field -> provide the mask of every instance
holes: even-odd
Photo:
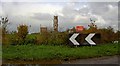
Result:
[[[93,46],[88,46],[74,47],[72,48],[68,46],[53,46],[49,45],[51,46],[47,45],[35,45],[30,44],[26,45],[17,45],[15,46],[11,45],[7,46],[3,46],[3,51],[2,56],[3,54],[3,60],[49,60],[53,59],[64,60],[76,59],[87,58],[97,57],[106,56],[116,55],[120,54],[118,52],[118,44],[108,44]]]

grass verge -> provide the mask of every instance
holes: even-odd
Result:
[[[118,53],[118,44],[107,44],[103,45],[99,45],[91,47],[92,46],[85,46],[72,48],[65,46],[56,46],[40,45],[22,45],[14,46],[10,46],[4,47],[3,45],[3,51],[2,56],[4,57],[1,57],[5,60],[46,60],[57,59],[61,60],[68,59],[75,59],[88,58],[97,57],[104,56],[117,55]]]

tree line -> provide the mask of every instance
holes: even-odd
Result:
[[[28,26],[26,25],[20,25],[17,27],[17,31],[13,32],[10,34],[8,34],[7,27],[9,24],[9,20],[7,18],[6,16],[6,18],[2,18],[0,21],[0,24],[2,24],[2,29],[1,27],[2,33],[2,44],[10,44],[17,45],[32,44],[39,45],[43,44],[50,45],[64,45],[68,44],[68,37],[69,33],[68,30],[67,30],[63,32],[59,32],[49,31],[45,33],[39,34],[41,33],[35,34],[28,34],[29,30],[28,32]],[[84,34],[93,33],[100,33],[101,35],[101,42],[104,43],[113,43],[113,41],[120,41],[119,35],[120,37],[120,32],[119,30],[115,32],[113,28],[110,26],[107,28],[99,28],[99,29],[96,27],[89,27],[89,29],[85,29],[79,33],[86,33]],[[75,28],[73,27],[74,32],[75,32]]]

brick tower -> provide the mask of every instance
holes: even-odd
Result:
[[[58,32],[58,16],[54,16],[54,21],[53,19],[54,23],[53,25],[54,27],[54,31]]]

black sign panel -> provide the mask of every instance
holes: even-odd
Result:
[[[96,45],[100,43],[101,43],[101,35],[97,33],[91,33],[87,34],[73,33],[74,34],[69,34],[69,45],[73,46],[74,45],[80,46],[81,45],[85,45],[83,46],[88,45]]]

